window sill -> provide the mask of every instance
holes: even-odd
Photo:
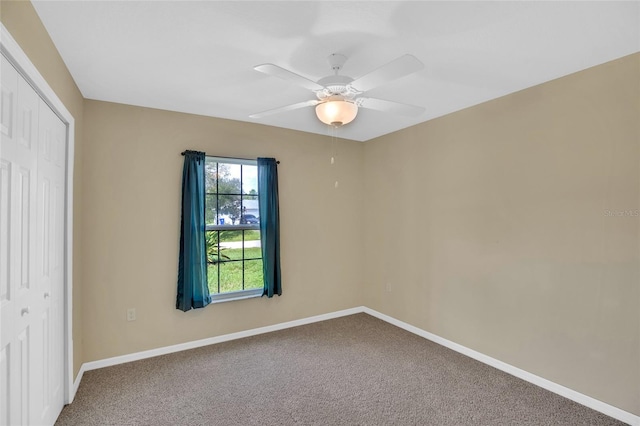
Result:
[[[248,290],[233,292],[212,295],[212,299],[211,304],[221,303],[230,301],[234,301],[260,297],[262,296],[263,289],[251,289],[253,290]]]

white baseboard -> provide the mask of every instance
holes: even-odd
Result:
[[[371,309],[365,307],[364,312],[391,324],[462,354],[514,376],[602,413],[633,426],[640,426],[640,417],[628,412],[553,382],[501,361],[416,327]]]
[[[83,364],[82,364],[80,369],[73,384],[72,392],[71,392],[68,404],[72,403],[78,390],[81,381],[84,373],[86,370],[86,363],[85,363]]]
[[[363,312],[365,307],[357,307],[334,312],[282,323],[219,336],[150,350],[89,362],[83,364],[84,371],[88,371],[129,362],[186,350],[233,340],[257,335],[322,321]]]
[[[76,393],[83,375],[87,371],[167,354],[233,340],[327,320],[360,313],[365,313],[441,345],[545,389],[633,426],[640,426],[640,417],[628,412],[543,378],[461,345],[364,306],[353,308],[258,328],[170,346],[89,362],[83,364],[74,383],[72,401]]]

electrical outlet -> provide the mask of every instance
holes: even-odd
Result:
[[[129,308],[127,311],[127,321],[135,321],[136,319],[136,309],[134,308]]]
[[[390,283],[386,283],[386,292],[390,292],[389,293],[392,291],[392,287]]]

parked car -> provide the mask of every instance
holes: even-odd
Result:
[[[259,218],[251,214],[246,214],[242,216],[240,220],[240,224],[259,224]]]

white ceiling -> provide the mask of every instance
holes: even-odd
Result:
[[[356,78],[408,52],[426,64],[423,70],[367,92],[368,96],[422,106],[426,109],[422,116],[409,118],[362,108],[354,121],[338,130],[339,137],[363,141],[639,51],[640,47],[640,2],[519,2],[390,2],[264,1],[32,1],[38,13],[82,93],[86,98],[259,123],[327,135],[329,128],[318,121],[311,107],[258,119],[249,118],[250,114],[314,98],[313,92],[253,70],[254,65],[270,62],[316,80],[332,73],[325,58],[333,52],[350,57],[341,73]]]

